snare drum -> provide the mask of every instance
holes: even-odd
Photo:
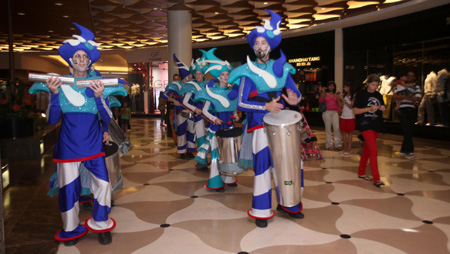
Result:
[[[286,207],[291,207],[301,203],[302,172],[301,149],[301,128],[300,121],[302,117],[299,112],[288,110],[283,110],[277,113],[269,113],[265,115],[263,119],[264,123],[264,128],[267,135],[270,150],[272,157],[274,168],[274,173],[275,184],[279,190],[278,193],[278,200],[280,204]]]
[[[238,166],[239,154],[240,147],[241,143],[241,136],[243,132],[242,128],[238,128],[234,127],[236,128],[222,129],[216,132],[216,136],[218,141],[219,158],[219,172],[223,175],[228,175],[232,176],[243,173],[247,170]]]
[[[109,141],[109,145],[103,144],[104,151],[106,155],[105,156],[105,161],[108,172],[109,178],[110,183],[112,187],[112,195],[114,195],[121,189],[123,184],[122,175],[119,162],[119,147],[116,143]]]
[[[181,111],[181,116],[185,118],[194,118],[194,112],[193,112],[189,110],[186,109]]]

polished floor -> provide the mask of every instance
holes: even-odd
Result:
[[[204,186],[208,177],[208,172],[195,169],[193,160],[181,160],[175,154],[176,148],[157,119],[134,118],[131,123],[132,128],[128,134],[134,148],[120,159],[124,183],[123,189],[113,197],[115,204],[110,215],[117,221],[117,226],[112,233],[113,243],[105,246],[99,244],[95,233],[89,232],[76,246],[67,247],[53,240],[53,235],[60,229],[61,221],[58,211],[57,199],[46,197],[48,179],[55,166],[51,161],[51,153],[47,154],[39,161],[11,162],[11,168],[26,164],[28,168],[21,167],[20,179],[13,181],[4,195],[5,211],[6,253],[165,253],[201,254],[249,253],[253,254],[284,253],[450,253],[450,143],[415,138],[417,158],[411,160],[400,157],[398,153],[401,143],[401,136],[382,134],[378,140],[380,173],[387,186],[378,188],[368,181],[358,179],[356,174],[358,166],[361,144],[355,136],[351,155],[344,156],[335,151],[322,151],[326,159],[320,160],[311,159],[304,162],[305,186],[302,200],[305,219],[295,219],[278,212],[265,229],[255,227],[254,219],[247,217],[247,211],[251,206],[253,175],[250,171],[238,176],[238,187],[226,189],[224,193],[210,192]],[[316,133],[320,146],[324,148],[325,136],[323,130],[317,129]],[[80,211],[81,220],[90,216],[90,211]],[[272,206],[276,207],[276,199],[274,195]]]

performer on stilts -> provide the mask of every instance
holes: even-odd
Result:
[[[173,57],[178,67],[180,76],[182,80],[181,82],[175,81],[171,83],[167,86],[163,95],[163,98],[175,104],[175,117],[174,121],[176,130],[177,138],[177,154],[179,154],[181,159],[191,159],[195,157],[191,154],[196,152],[195,137],[194,126],[193,119],[188,118],[184,117],[181,113],[184,108],[182,105],[182,101],[181,90],[184,84],[192,80],[192,77],[188,67],[184,63],[180,62],[174,53]]]
[[[211,74],[215,79],[211,80],[205,88],[201,92],[197,94],[197,98],[204,100],[203,114],[210,123],[208,130],[208,140],[210,140],[211,152],[211,157],[210,176],[206,188],[220,192],[224,192],[224,186],[237,187],[237,179],[232,175],[219,175],[219,169],[225,169],[225,171],[242,171],[238,167],[237,163],[221,163],[219,160],[218,141],[215,133],[220,130],[234,128],[234,122],[239,120],[236,112],[237,108],[237,94],[238,96],[237,86],[228,86],[228,76],[232,68],[228,61],[224,61],[218,58],[214,54],[216,47],[206,52],[206,58],[210,66],[206,72]]]
[[[81,237],[87,233],[88,229],[99,234],[98,239],[101,244],[110,244],[113,240],[110,232],[115,226],[115,221],[107,215],[110,211],[112,191],[105,162],[105,155],[102,142],[112,140],[108,133],[108,124],[112,117],[112,113],[109,108],[107,97],[112,94],[118,94],[126,96],[126,89],[120,84],[116,87],[104,87],[104,85],[90,68],[100,57],[98,49],[98,44],[94,42],[94,34],[83,26],[73,23],[81,31],[81,35],[73,35],[73,39],[66,40],[58,50],[60,55],[71,66],[74,80],[93,79],[89,88],[78,88],[76,84],[72,85],[62,85],[61,79],[56,77],[48,79],[45,83],[35,83],[30,89],[30,93],[37,93],[42,91],[51,93],[51,98],[48,110],[48,122],[53,125],[59,122],[62,115],[61,131],[54,150],[53,161],[57,163],[57,170],[59,190],[59,204],[64,228],[55,235],[55,239],[62,242],[67,246],[75,245]],[[80,168],[82,164],[90,172],[91,184],[90,189],[94,197],[94,204],[92,216],[87,219],[82,226],[78,217],[79,209],[79,198],[81,191]],[[102,117],[99,121],[98,113]]]
[[[269,53],[277,47],[281,43],[280,25],[282,21],[279,15],[269,10],[265,10],[271,14],[271,20],[266,20],[263,27],[259,26],[250,32],[247,38],[250,45],[253,49],[257,58],[255,62],[251,62],[247,55],[247,63],[237,68],[230,73],[229,82],[239,84],[239,90],[238,109],[247,112],[247,132],[252,132],[253,136],[252,142],[254,171],[255,173],[252,208],[248,212],[249,216],[256,219],[256,225],[259,227],[267,227],[267,220],[273,218],[274,214],[271,209],[271,198],[272,194],[271,177],[271,172],[273,169],[272,157],[269,149],[267,136],[263,128],[263,117],[270,112],[278,112],[284,108],[284,102],[294,106],[298,105],[301,99],[301,95],[290,75],[295,73],[295,69],[290,64],[286,63],[286,57],[280,49],[281,57],[276,60],[269,60]],[[292,218],[303,218],[301,201],[299,204],[292,207],[285,207],[278,205],[277,210],[284,213],[288,213]],[[246,148],[241,147],[241,150]]]

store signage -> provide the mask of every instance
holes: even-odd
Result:
[[[149,62],[156,62],[167,61],[168,59],[168,55],[167,48],[154,48],[150,49],[140,50],[129,52],[127,52],[127,61],[128,63]]]
[[[312,62],[317,62],[321,60],[320,56],[314,56],[312,57],[307,57],[301,58],[289,59],[288,61],[289,63],[294,64],[295,62],[295,66],[311,66],[312,64]]]

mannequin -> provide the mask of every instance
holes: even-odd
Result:
[[[434,126],[434,116],[433,103],[435,99],[436,93],[436,87],[437,77],[436,73],[432,70],[427,76],[424,83],[424,96],[419,106],[418,111],[418,120],[416,124],[424,125],[424,116],[425,110],[426,108],[427,122],[426,126]]]
[[[440,124],[438,125],[439,127],[448,126],[448,111],[447,106],[450,98],[448,98],[449,93],[447,87],[446,89],[446,85],[448,78],[448,72],[445,68],[440,71],[439,71],[437,75],[436,90],[437,96],[436,98],[441,118]]]

